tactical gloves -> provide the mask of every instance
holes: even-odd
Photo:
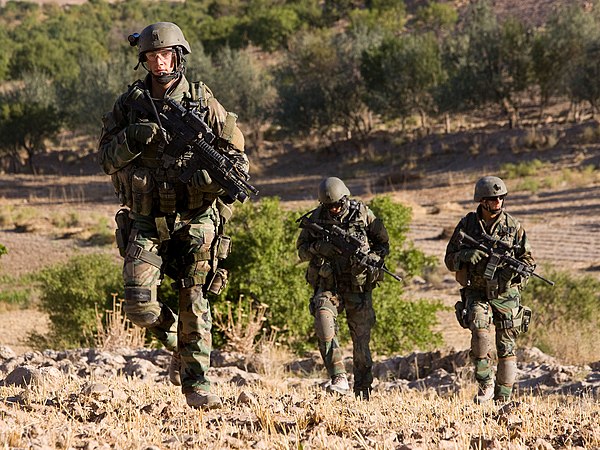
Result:
[[[334,245],[329,242],[320,240],[313,243],[311,246],[315,253],[322,256],[326,258],[331,258],[335,256],[339,255],[339,251]]]
[[[152,142],[157,140],[160,136],[160,127],[156,123],[150,122],[143,123],[134,123],[129,125],[126,130],[126,134],[128,142],[133,143],[131,142],[136,141],[146,145]]]
[[[190,180],[190,184],[195,187],[199,188],[208,185],[212,183],[212,179],[207,171],[203,169],[200,169],[195,172]]]
[[[486,256],[485,252],[478,249],[464,249],[460,251],[460,252],[458,257],[460,261],[465,263],[476,264],[480,261]]]

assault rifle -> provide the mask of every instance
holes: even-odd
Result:
[[[300,228],[305,228],[316,233],[336,248],[341,256],[349,258],[363,267],[381,270],[396,280],[401,282],[402,278],[387,269],[384,264],[382,259],[375,260],[373,256],[362,250],[364,244],[362,240],[357,237],[352,235],[335,224],[325,228],[314,222],[304,215],[298,220],[300,223]]]
[[[166,168],[170,167],[176,160],[185,156],[187,163],[184,170],[178,178],[183,183],[188,183],[197,170],[202,169],[207,171],[212,180],[224,188],[232,202],[236,200],[242,202],[246,201],[250,193],[257,195],[259,191],[248,182],[249,176],[232,162],[227,156],[218,152],[215,148],[216,136],[195,109],[188,110],[175,100],[167,98],[155,102],[148,91],[137,87],[132,90],[125,103],[132,108],[155,118],[161,129],[164,141],[159,151],[158,157]]]
[[[491,280],[497,267],[503,265],[509,268],[515,273],[525,278],[532,276],[536,277],[550,285],[555,286],[554,282],[547,279],[534,272],[536,267],[528,265],[510,255],[511,251],[519,247],[510,245],[495,238],[482,231],[483,242],[478,241],[460,229],[461,241],[467,242],[475,248],[484,252],[489,258],[484,277]]]

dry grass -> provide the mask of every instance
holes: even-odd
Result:
[[[129,321],[122,311],[122,307],[124,300],[117,298],[118,294],[112,293],[113,301],[112,309],[104,311],[101,315],[96,306],[96,322],[97,332],[95,338],[95,346],[100,349],[105,350],[112,350],[120,348],[140,348],[144,347],[145,337],[145,329],[136,326]],[[104,315],[104,322],[102,319]]]
[[[89,386],[65,377],[56,387],[42,386],[28,388],[0,387],[0,445],[4,448],[86,448],[151,449],[209,448],[316,449],[343,449],[356,448],[375,449],[560,448],[598,448],[600,444],[600,404],[591,398],[521,396],[518,402],[500,409],[492,404],[479,407],[471,403],[472,389],[455,396],[441,397],[431,392],[395,391],[375,393],[371,402],[356,401],[353,397],[335,397],[324,394],[313,382],[274,378],[250,386],[240,387],[229,383],[217,385],[214,391],[224,399],[224,409],[206,412],[189,409],[177,388],[169,385],[119,377],[92,380],[110,387],[103,392],[89,394]]]

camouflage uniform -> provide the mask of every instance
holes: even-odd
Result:
[[[155,122],[155,117],[146,117],[128,107],[125,101],[133,87],[118,98],[112,111],[104,116],[102,134],[99,145],[99,160],[104,172],[111,176],[118,198],[129,209],[120,211],[121,224],[126,223],[117,233],[125,231],[120,250],[125,259],[123,271],[125,290],[124,310],[133,323],[149,329],[166,348],[178,353],[181,359],[181,383],[183,393],[210,390],[210,383],[205,375],[210,363],[211,339],[211,315],[208,301],[205,296],[208,289],[218,292],[218,285],[226,282],[226,271],[217,267],[218,260],[226,256],[228,238],[223,235],[223,226],[231,211],[218,197],[225,193],[219,185],[212,183],[200,187],[180,182],[178,177],[186,166],[187,156],[166,164],[160,157],[160,142],[141,143],[127,138],[127,128],[129,124]],[[244,153],[244,138],[235,121],[236,116],[227,112],[203,83],[189,83],[182,74],[165,95],[179,102],[187,109],[196,109],[204,115],[204,119],[218,137],[218,150],[228,155],[244,172],[248,171],[248,160]],[[174,311],[157,298],[157,287],[165,274],[175,280],[179,293],[178,311]],[[150,74],[142,81],[138,81],[133,86],[150,91]]]
[[[464,286],[461,290],[462,301],[457,304],[457,316],[465,311],[464,318],[459,317],[462,326],[471,330],[471,354],[475,367],[475,377],[480,386],[493,386],[492,349],[490,331],[492,323],[495,329],[495,347],[497,352],[498,364],[494,394],[496,401],[510,398],[516,375],[516,338],[520,334],[524,310],[521,304],[520,292],[528,280],[516,275],[508,268],[499,268],[491,281],[484,278],[488,258],[482,258],[477,264],[466,263],[460,260],[460,251],[470,244],[461,245],[461,238],[459,234],[461,230],[481,242],[482,231],[515,248],[512,256],[528,265],[534,265],[531,249],[524,229],[516,219],[504,211],[500,212],[492,223],[486,226],[482,216],[481,204],[476,212],[472,212],[463,217],[457,226],[447,246],[445,257],[445,263],[448,269],[457,273],[457,280]]]
[[[300,261],[309,261],[306,276],[307,281],[315,290],[309,306],[311,314],[315,317],[315,328],[319,343],[319,349],[330,377],[346,373],[338,340],[338,315],[345,310],[353,345],[354,394],[368,399],[373,379],[372,372],[372,359],[369,346],[372,328],[376,320],[372,302],[372,290],[381,278],[380,274],[370,272],[349,260],[340,257],[326,258],[316,250],[320,237],[303,228],[296,242]],[[365,243],[364,250],[376,254],[383,259],[389,252],[389,238],[385,226],[366,205],[356,200],[347,200],[347,208],[339,217],[332,217],[326,207],[320,205],[309,216],[311,220],[326,228],[333,224],[362,239]]]

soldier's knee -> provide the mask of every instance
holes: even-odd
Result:
[[[330,310],[323,308],[319,308],[315,313],[315,331],[319,340],[324,342],[328,342],[332,340],[335,336],[335,318],[333,314]]]
[[[491,340],[490,331],[487,329],[476,329],[472,331],[471,349],[473,357],[477,359],[482,359],[487,357],[490,351],[491,347]]]
[[[161,311],[161,306],[159,302],[153,299],[152,289],[144,287],[125,287],[125,301],[123,306],[123,310],[126,314],[129,320],[134,324],[141,327],[150,327],[158,321]]]
[[[512,386],[516,380],[517,372],[517,368],[516,357],[512,356],[505,358],[500,358],[498,362],[496,378],[497,384],[508,386]]]

